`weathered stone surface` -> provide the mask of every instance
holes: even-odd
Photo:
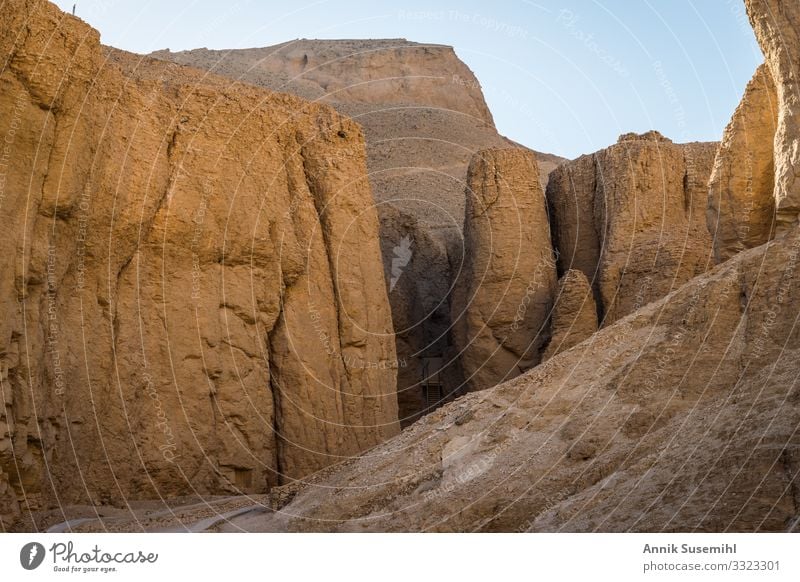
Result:
[[[546,360],[580,343],[597,331],[598,327],[597,309],[591,285],[583,272],[576,269],[570,269],[559,281],[559,285],[551,318],[551,338],[542,360]]]
[[[151,56],[218,72],[223,69],[225,75],[271,86],[315,100],[361,104],[437,106],[459,112],[493,125],[492,116],[483,98],[478,81],[470,70],[457,56],[451,46],[410,42],[404,39],[376,39],[328,40],[300,39],[269,47],[226,51],[199,49],[175,52],[167,50],[155,52]],[[450,75],[442,76],[443,70],[449,70]],[[452,79],[461,79],[459,84]]]
[[[778,121],[774,144],[776,225],[777,232],[782,233],[797,224],[800,213],[800,3],[780,0],[745,0],[747,12],[773,78],[777,86],[778,104]]]
[[[570,269],[581,270],[593,284],[596,280],[599,263],[602,231],[598,234],[595,218],[595,195],[598,187],[597,183],[598,173],[596,155],[590,154],[562,164],[555,168],[551,174],[546,191],[554,246],[557,252],[559,272],[564,273]]]
[[[547,332],[547,323],[557,280],[545,199],[538,178],[536,159],[532,152],[519,148],[485,150],[474,156],[469,168],[464,235],[465,251],[464,267],[455,285],[452,317],[454,328],[453,333],[465,380],[471,389],[483,389],[514,377],[539,363]]]
[[[580,269],[592,283],[601,306],[604,326],[665,295],[708,268],[711,257],[711,241],[706,225],[707,185],[717,144],[703,143],[675,144],[655,131],[642,135],[628,134],[621,136],[617,144],[593,154],[565,164],[554,172],[547,192],[561,274],[572,268]]]
[[[392,249],[399,247],[413,222],[412,271],[405,275],[416,280],[412,283],[407,281],[388,293],[398,335],[398,362],[407,364],[397,372],[402,419],[414,419],[430,405],[420,393],[432,366],[444,365],[437,376],[447,397],[464,388],[460,370],[451,363],[459,357],[450,334],[450,287],[458,274],[464,254],[462,231],[465,207],[464,192],[468,165],[473,154],[487,148],[516,146],[497,132],[476,77],[448,46],[415,43],[402,39],[344,40],[302,40],[270,47],[238,50],[157,51],[153,57],[206,69],[242,81],[327,102],[364,126],[371,185],[381,218],[381,237],[387,274],[397,259]],[[546,186],[549,171],[563,160],[553,155],[536,153],[540,180]],[[430,404],[440,401],[437,395]]]
[[[798,425],[800,421],[800,392],[794,379],[800,371],[800,330],[794,325],[800,293],[800,235],[790,236],[744,252],[659,301],[598,332],[592,340],[563,353],[522,376],[488,390],[470,394],[430,414],[363,458],[347,462],[312,480],[278,513],[235,520],[231,527],[257,531],[782,531],[798,523],[797,473],[800,469]]]
[[[96,31],[44,1],[13,1],[0,12],[1,37],[0,132],[11,140],[3,164],[0,204],[5,233],[0,242],[0,352],[3,407],[0,413],[0,512],[6,522],[17,510],[14,498],[32,509],[50,504],[85,503],[197,493],[258,492],[364,450],[398,432],[392,328],[360,127],[331,109],[160,62],[101,48]]]
[[[778,104],[775,84],[766,65],[761,65],[746,88],[743,98],[725,131],[717,153],[709,185],[708,229],[712,235],[716,262],[723,262],[742,250],[763,244],[772,238],[774,233],[775,199],[773,194],[774,186],[774,167],[773,152],[778,115]]]

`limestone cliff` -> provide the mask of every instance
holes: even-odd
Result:
[[[748,15],[772,76],[777,86],[778,108],[778,120],[774,144],[776,224],[778,232],[782,233],[798,223],[800,215],[800,77],[797,72],[800,61],[800,4],[794,1],[774,0],[745,0]]]
[[[519,148],[485,150],[475,154],[469,168],[464,236],[465,256],[463,268],[455,285],[452,318],[454,325],[453,333],[465,380],[471,389],[483,389],[514,377],[539,363],[547,334],[548,317],[555,293],[556,272],[545,200],[538,178],[536,159],[532,152]]]
[[[466,175],[471,156],[486,148],[516,146],[497,133],[477,79],[449,46],[414,43],[404,39],[362,40],[313,40],[301,39],[270,47],[234,50],[158,51],[153,57],[205,69],[242,81],[329,103],[362,124],[366,138],[370,180],[381,221],[381,235],[388,286],[397,260],[394,250],[412,239],[410,265],[389,295],[398,335],[398,361],[405,363],[398,379],[402,418],[411,419],[464,387],[459,368],[452,364],[459,354],[450,332],[451,287],[459,272],[464,254],[462,230],[464,224]],[[548,173],[561,159],[555,156],[536,153],[540,181],[546,186]],[[442,390],[427,391],[432,369]]]
[[[778,113],[778,105],[775,85],[767,65],[761,65],[746,88],[742,100],[725,131],[717,153],[709,185],[708,227],[713,239],[716,262],[723,262],[742,250],[760,245],[771,239],[774,233],[775,204],[774,191],[774,158],[773,153]]]
[[[629,134],[621,136],[617,144],[596,153],[562,165],[554,171],[547,190],[560,274],[572,268],[582,270],[593,285],[606,325],[665,295],[708,268],[712,254],[711,241],[706,224],[707,186],[717,144],[675,144],[655,131],[643,135]]]
[[[23,507],[199,493],[257,492],[355,454],[398,432],[393,337],[361,129],[330,108],[100,47],[98,32],[46,2],[13,0],[0,11],[0,45],[0,129],[8,145],[3,153],[0,205],[5,230],[0,245],[0,381],[4,403],[0,413],[0,514],[5,522]]]
[[[484,101],[478,81],[470,70],[456,55],[451,46],[410,42],[404,39],[340,40],[318,40],[300,39],[269,47],[223,51],[201,49],[173,52],[167,50],[155,52],[150,56],[213,71],[261,85],[270,86],[314,100],[361,105],[395,105],[437,107],[462,113],[493,126],[492,116]],[[461,79],[461,85],[455,86],[454,79]]]

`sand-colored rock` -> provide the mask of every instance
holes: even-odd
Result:
[[[518,146],[497,133],[476,77],[448,46],[414,43],[403,39],[343,40],[313,40],[301,39],[270,47],[234,50],[157,51],[153,57],[205,69],[248,83],[327,102],[363,126],[366,139],[370,180],[381,221],[381,237],[387,274],[397,258],[394,253],[413,224],[415,244],[409,270],[404,271],[415,283],[406,281],[388,293],[398,334],[398,361],[406,364],[399,372],[398,387],[402,419],[413,419],[430,406],[421,393],[430,369],[444,363],[439,376],[445,397],[464,388],[459,368],[451,363],[459,357],[450,330],[450,286],[458,275],[464,254],[462,234],[467,170],[471,157],[483,148]],[[563,159],[537,152],[540,182],[546,186],[548,173]]]
[[[572,268],[581,270],[593,284],[600,303],[604,326],[665,295],[708,268],[712,253],[710,237],[706,225],[707,185],[717,145],[709,143],[675,144],[657,132],[622,135],[616,145],[565,164],[555,172],[547,190],[561,274]]]
[[[464,267],[455,285],[452,312],[454,343],[459,351],[463,375],[470,389],[483,389],[516,376],[539,363],[542,349],[547,337],[547,324],[557,280],[545,199],[538,178],[536,159],[532,152],[519,148],[483,150],[473,157],[468,173],[467,204],[464,229],[465,249]]]
[[[543,355],[544,361],[574,346],[588,338],[598,330],[598,322],[597,309],[591,285],[583,272],[577,269],[571,269],[561,277],[551,318],[551,339]]]
[[[783,233],[798,223],[800,215],[800,6],[797,2],[780,0],[745,0],[747,11],[756,36],[777,87],[778,105],[778,121],[774,144],[776,227],[777,233]]]
[[[708,229],[712,235],[716,262],[722,262],[743,250],[764,244],[774,236],[775,199],[773,194],[774,186],[774,165],[773,152],[778,115],[778,103],[775,85],[767,66],[762,64],[758,69],[746,89],[742,100],[725,130],[718,150],[709,184],[709,205],[707,215]]]
[[[492,116],[483,98],[478,81],[470,70],[456,55],[451,46],[414,43],[404,39],[330,40],[299,39],[270,47],[224,51],[197,49],[172,53],[168,50],[151,53],[153,57],[189,65],[264,85],[279,87],[283,91],[294,93],[311,100],[372,105],[418,105],[426,108],[434,106],[459,112],[493,125]]]
[[[794,379],[800,371],[800,332],[794,323],[800,298],[800,235],[791,236],[742,253],[662,299],[598,332],[591,340],[555,357],[520,377],[493,388],[465,396],[431,414],[370,452],[368,457],[347,462],[312,480],[279,512],[235,520],[231,527],[255,531],[764,531],[785,531],[798,523],[800,500],[797,490],[800,394]]]
[[[96,31],[44,1],[13,1],[0,12],[1,37],[0,132],[8,138],[0,200],[5,235],[0,242],[0,378],[4,403],[0,416],[0,513],[6,523],[23,503],[28,510],[53,504],[86,503],[198,493],[259,492],[363,450],[398,432],[392,327],[378,243],[378,224],[367,179],[363,136],[358,125],[327,107],[102,47]]]

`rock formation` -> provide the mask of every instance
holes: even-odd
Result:
[[[725,130],[716,158],[709,184],[708,228],[713,237],[715,258],[717,262],[723,262],[742,250],[763,244],[772,238],[774,230],[775,205],[774,190],[774,167],[773,152],[778,114],[778,105],[775,84],[766,65],[761,65],[746,88],[741,102]]]
[[[153,57],[189,65],[300,95],[308,99],[367,106],[413,105],[425,108],[437,107],[461,113],[493,126],[492,116],[483,98],[478,81],[468,67],[458,59],[452,47],[443,45],[414,43],[403,39],[383,39],[315,40],[301,39],[269,47],[226,51],[199,49],[177,52],[167,50],[151,53]]]
[[[279,512],[235,520],[231,527],[254,531],[711,531],[784,531],[798,523],[798,496],[800,391],[794,379],[800,371],[800,332],[795,324],[800,290],[798,267],[800,236],[796,231],[790,237],[742,253],[662,299],[598,332],[590,341],[551,359],[520,377],[490,389],[467,395],[431,414],[374,450],[369,457],[349,461],[309,481]]]
[[[15,513],[49,504],[90,503],[187,493],[258,492],[362,451],[398,432],[393,335],[360,127],[328,107],[101,47],[98,32],[44,1],[13,2],[0,12],[1,36],[0,131],[6,138],[0,197],[5,236],[0,241],[0,381],[4,405],[0,411],[0,511],[4,528]]]
[[[800,3],[780,0],[745,0],[748,15],[772,76],[777,86],[778,106],[778,122],[774,143],[776,226],[778,232],[783,233],[796,224],[800,215],[800,79],[798,75],[798,64],[800,60]]]
[[[475,155],[469,167],[464,235],[465,257],[463,269],[456,283],[452,314],[455,344],[459,352],[464,377],[470,389],[483,389],[514,377],[539,363],[557,279],[545,199],[538,177],[536,158],[532,152],[519,148],[483,150]]]
[[[361,124],[366,136],[370,180],[381,219],[381,233],[388,287],[396,248],[401,246],[405,235],[420,243],[413,246],[411,264],[421,267],[402,275],[416,282],[404,281],[389,294],[398,335],[398,361],[406,364],[397,377],[402,419],[413,419],[439,401],[424,389],[434,369],[444,397],[461,390],[463,381],[458,366],[452,364],[459,354],[449,333],[450,289],[459,272],[464,254],[462,234],[465,206],[464,192],[468,165],[474,153],[487,148],[517,146],[497,133],[477,79],[449,46],[413,43],[403,39],[367,40],[301,40],[264,48],[219,51],[200,49],[179,52],[157,51],[153,57],[205,69],[239,80],[329,103]],[[562,159],[555,156],[536,153],[543,188],[550,170]]]
[[[570,268],[582,271],[593,285],[596,280],[600,257],[602,226],[597,224],[595,218],[595,198],[598,187],[597,181],[598,177],[597,158],[595,154],[582,156],[572,161],[563,163],[554,169],[550,176],[546,191],[554,247],[557,253],[559,272],[566,273]]]
[[[1,12],[0,73],[0,212],[6,228],[0,253],[0,530],[69,529],[72,518],[92,517],[76,527],[89,531],[785,531],[800,528],[800,387],[800,327],[796,325],[800,288],[799,180],[800,7],[776,0],[745,0],[769,69],[758,71],[720,144],[675,144],[657,133],[623,135],[615,146],[558,167],[542,195],[536,154],[497,137],[476,85],[393,79],[389,55],[435,78],[438,62],[451,63],[461,79],[473,80],[449,51],[396,41],[318,45],[282,44],[274,62],[260,65],[263,49],[237,52],[238,73],[257,85],[283,85],[325,100],[365,121],[367,144],[358,125],[329,106],[100,46],[97,32],[41,0],[15,0]],[[482,391],[465,394],[421,418],[463,381]],[[774,160],[773,195],[779,237],[759,217],[770,217],[770,159]],[[469,145],[443,146],[442,131],[468,136]],[[356,67],[331,62],[338,51],[350,52]],[[767,115],[771,75],[779,114]],[[390,145],[382,141],[399,127],[404,140]],[[398,435],[398,397],[404,425],[416,421]],[[725,262],[708,271],[714,252]],[[216,493],[248,493],[212,500]]]
[[[599,152],[562,165],[554,173],[547,190],[560,274],[572,268],[581,270],[593,284],[600,304],[604,324],[608,324],[665,295],[708,268],[711,255],[711,241],[706,225],[707,185],[717,144],[675,144],[655,131],[642,135],[630,134],[621,136],[617,144]]]
[[[559,281],[559,285],[551,318],[551,338],[543,357],[544,361],[574,346],[588,338],[598,330],[598,318],[596,305],[590,283],[583,272],[577,269],[569,269]]]

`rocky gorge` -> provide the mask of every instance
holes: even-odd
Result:
[[[657,131],[625,134],[605,149],[569,161],[531,150],[499,135],[474,75],[449,47],[400,40],[292,41],[275,47],[229,51],[160,51],[144,57],[101,45],[98,32],[44,0],[13,0],[0,16],[5,35],[0,41],[0,130],[4,135],[0,208],[8,233],[0,243],[0,389],[0,525],[7,531],[787,531],[800,522],[798,342],[798,129],[800,10],[773,0],[745,0],[746,9],[765,57],[718,142],[677,144]]]

